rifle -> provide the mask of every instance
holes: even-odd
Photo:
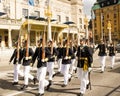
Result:
[[[67,36],[67,41],[66,52],[66,56],[70,55],[69,54],[69,36],[70,30],[69,28],[68,38]]]
[[[42,58],[44,61],[45,57],[45,31],[43,34],[42,47]]]
[[[21,29],[18,36],[17,45],[17,63],[18,63],[20,56],[19,58],[20,54],[19,50],[20,46],[20,41],[21,37],[20,39]]]

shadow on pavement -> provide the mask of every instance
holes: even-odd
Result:
[[[118,67],[109,71],[110,72],[120,73],[120,67]]]
[[[0,88],[5,90],[9,89],[7,90],[17,90],[18,91],[19,90],[18,86],[14,86],[13,87],[12,82],[8,82],[12,80],[6,79],[8,80],[2,79],[0,79]]]
[[[117,91],[117,89],[120,89],[120,85],[118,86],[111,91],[107,94],[104,96],[109,96],[114,92],[120,92],[120,91]]]
[[[50,92],[55,93],[53,92],[57,93],[61,93],[62,91],[62,95],[64,93],[70,94],[74,94],[74,95],[79,93],[75,91],[80,89],[78,88],[68,88],[62,89],[50,88],[50,90],[48,92],[52,93]]]

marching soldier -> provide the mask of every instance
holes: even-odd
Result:
[[[104,71],[105,66],[106,54],[107,56],[106,51],[106,46],[104,42],[103,41],[102,39],[100,44],[97,44],[99,45],[95,48],[95,52],[98,48],[99,50],[99,51],[98,55],[100,60],[101,66],[101,73],[105,72]]]
[[[33,65],[31,66],[33,66],[36,59],[37,57],[37,78],[39,82],[39,86],[38,84],[39,90],[39,94],[38,92],[37,96],[43,96],[44,94],[44,89],[46,85],[47,87],[47,89],[48,91],[51,84],[45,79],[46,75],[47,67],[48,56],[50,55],[50,51],[46,48],[44,43],[46,42],[42,40],[44,39],[40,39],[39,43],[38,41],[39,46],[36,48],[35,53],[33,56],[33,60],[32,58],[33,62]]]
[[[77,56],[78,60],[77,67],[78,78],[79,78],[81,82],[80,85],[81,83],[80,89],[80,93],[76,96],[83,96],[85,93],[88,82],[87,83],[88,79],[88,74],[90,66],[91,68],[90,58],[92,57],[92,53],[88,46],[85,45],[85,39],[81,39],[80,42],[80,46],[78,46]]]
[[[73,53],[69,46],[69,44],[68,40],[66,40],[63,42],[62,55],[62,61],[61,72],[64,76],[64,85],[63,83],[62,87],[66,87],[68,83],[68,80],[70,83],[71,79],[71,74],[69,74],[70,66],[71,62],[71,58],[73,55]]]
[[[113,69],[115,61],[115,57],[116,49],[113,43],[110,43],[110,47],[109,45],[108,50],[109,54],[108,54],[110,58],[111,68],[112,69]]]
[[[23,60],[23,63],[22,64],[24,67],[24,84],[22,88],[21,86],[21,90],[23,90],[27,88],[28,86],[29,77],[31,80],[33,80],[34,84],[36,83],[36,78],[33,77],[30,73],[30,65],[32,61],[32,57],[34,53],[31,47],[30,49],[29,47],[27,48],[26,44],[27,46],[27,41],[25,41],[23,45],[24,46],[23,53],[22,51],[23,57],[22,56]],[[28,56],[26,56],[26,52],[28,52]]]
[[[76,48],[74,46],[72,40],[70,43],[70,47],[73,53],[72,58],[71,56],[71,60],[70,73],[72,76],[74,70],[76,73],[75,61],[76,63],[76,57],[75,59],[76,53]]]
[[[21,77],[25,76],[23,75],[23,71],[22,73],[20,69],[22,57],[22,48],[19,48],[18,43],[17,41],[15,44],[16,47],[9,61],[9,65],[12,61],[13,59],[14,69],[14,83],[13,81],[12,85],[17,85],[18,83],[18,75],[22,76]],[[19,51],[19,52],[18,53],[18,51]]]
[[[49,40],[48,43],[48,47],[47,47],[51,54],[49,57],[50,57],[47,63],[47,70],[49,74],[49,83],[52,84],[52,80],[55,75],[54,69],[54,65],[56,58],[58,54],[57,50],[56,49],[53,45],[53,41],[51,40]]]
[[[62,61],[62,54],[61,56],[62,50],[61,51],[62,47],[62,46],[60,42],[59,41],[57,49],[58,53],[57,59],[58,67],[58,72],[55,74],[60,74]]]

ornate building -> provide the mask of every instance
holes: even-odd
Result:
[[[7,14],[3,16],[0,16],[0,47],[4,48],[5,47],[10,47],[14,46],[14,42],[17,40],[19,32],[20,32],[21,26],[25,20],[25,17],[29,15],[30,16],[34,16],[46,18],[44,11],[45,11],[45,4],[46,0],[34,0],[34,6],[32,7],[28,5],[28,0],[0,0],[0,12],[3,12]],[[59,34],[57,34],[61,32],[64,34],[63,37],[64,39],[68,32],[68,28],[67,28],[63,30],[63,27],[60,31],[61,26],[59,26],[59,24],[62,24],[67,21],[73,21],[75,24],[75,26],[71,26],[70,29],[70,37],[73,38],[77,38],[78,34],[82,34],[81,37],[84,35],[84,20],[83,5],[82,0],[54,0],[56,1],[52,1],[51,3],[52,19],[58,20],[53,23],[58,25],[53,25],[51,29],[52,33],[55,31],[56,32],[55,36],[57,40],[57,38]],[[43,25],[45,25],[41,23],[44,23],[40,21],[42,26],[40,28],[42,29],[36,29],[39,27],[35,27],[35,28],[30,30],[30,40],[31,44],[29,45],[36,45],[37,40],[39,39],[42,34],[42,33],[44,30]],[[53,33],[52,36],[54,35]]]
[[[120,0],[97,0],[97,1],[92,8],[92,11],[93,9],[95,15],[94,24],[94,37],[95,43],[101,42],[100,41],[100,39],[102,39],[106,41],[106,42],[109,41],[109,37],[108,22],[112,23],[111,24],[111,37],[112,41],[116,41],[116,42],[120,41]]]

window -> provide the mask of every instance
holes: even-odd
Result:
[[[66,16],[66,21],[69,21],[69,17]]]
[[[109,14],[107,14],[107,18],[109,18]]]
[[[83,10],[79,9],[79,13],[82,13],[82,11]]]
[[[28,9],[22,9],[22,15],[24,16],[28,16]]]
[[[114,18],[118,17],[117,16],[116,12],[114,15]]]
[[[79,23],[82,24],[82,18],[79,18]]]
[[[40,17],[40,12],[38,11],[33,12],[36,14],[34,15]]]
[[[58,22],[61,22],[61,16],[59,15],[57,15],[57,18]]]

